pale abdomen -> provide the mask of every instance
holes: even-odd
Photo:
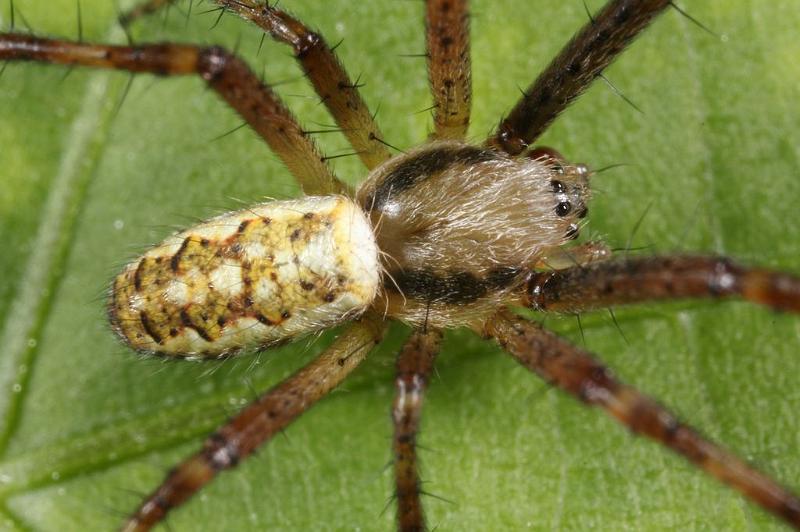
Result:
[[[361,209],[346,197],[330,196],[264,203],[245,210],[225,214],[170,237],[127,266],[114,280],[109,306],[111,326],[135,350],[185,357],[215,357],[245,349],[265,346],[328,327],[365,310],[375,298],[380,282],[378,251],[370,225]]]

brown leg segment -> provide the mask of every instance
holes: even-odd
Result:
[[[344,68],[332,50],[320,35],[310,30],[301,22],[267,2],[251,0],[211,0],[225,9],[255,23],[276,40],[292,47],[294,53],[319,96],[367,168],[372,169],[391,157],[377,124],[359,93],[358,84],[351,81]],[[153,12],[177,0],[148,0],[121,17],[122,24],[128,24],[134,19]]]
[[[366,317],[345,330],[340,337],[317,358],[299,371],[261,396],[206,439],[202,449],[170,472],[160,486],[144,500],[122,528],[124,532],[145,531],[164,520],[168,511],[181,505],[223,470],[232,468],[288,425],[326,395],[351,373],[381,339],[384,330],[380,320],[372,317]]]
[[[308,29],[303,23],[277,8],[254,0],[214,0],[217,4],[253,22],[278,41],[291,46],[297,59],[302,66],[317,93],[367,168],[372,169],[391,157],[379,129],[358,90],[358,83],[352,81],[332,50],[320,35]]]
[[[332,173],[310,136],[302,130],[291,113],[274,93],[258,79],[241,59],[218,47],[205,48],[187,45],[159,44],[128,46],[94,45],[47,39],[17,34],[0,34],[0,60],[24,60],[151,73],[166,76],[195,74],[199,76],[239,113],[281,159],[308,194],[346,193],[347,189]]]
[[[442,334],[438,331],[416,331],[404,346],[397,359],[396,395],[393,406],[392,415],[395,429],[393,443],[399,530],[403,532],[420,532],[426,530],[423,510],[420,499],[420,482],[418,474],[418,464],[415,446],[416,436],[418,431],[424,392],[427,386],[434,360],[439,350]]]
[[[750,466],[734,455],[702,437],[696,430],[678,421],[672,413],[634,388],[616,380],[605,367],[588,353],[534,324],[505,311],[488,321],[479,333],[494,338],[523,365],[553,385],[571,394],[591,406],[597,406],[634,432],[651,438],[676,452],[721,481],[736,489],[750,499],[796,528],[800,528],[800,499],[776,482]]]
[[[519,154],[546,130],[550,123],[599,76],[602,72],[653,19],[671,4],[671,0],[611,0],[569,42],[527,90],[510,113],[501,123],[496,132],[486,143],[513,155]]]
[[[800,278],[789,274],[762,269],[742,267],[725,257],[679,256],[637,258],[600,262],[584,267],[575,267],[558,271],[533,273],[521,304],[538,310],[575,312],[626,304],[665,299],[738,297],[782,311],[800,312]]]
[[[471,77],[468,0],[427,0],[426,5],[426,25],[428,69],[435,110],[434,119],[434,137],[442,139],[463,139],[466,135],[470,118],[471,94]]]

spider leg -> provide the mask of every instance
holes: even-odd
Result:
[[[532,273],[521,304],[538,310],[575,312],[645,301],[706,297],[718,298],[735,296],[782,311],[800,312],[800,278],[786,273],[741,266],[724,257],[682,256],[663,256],[613,260],[556,271]]]
[[[421,531],[426,530],[420,496],[420,486],[415,445],[416,437],[418,431],[424,392],[427,386],[434,360],[439,350],[441,339],[441,332],[433,330],[427,332],[417,331],[410,337],[399,354],[397,361],[396,394],[393,405],[392,416],[394,424],[394,436],[393,443],[397,501],[398,507],[398,529],[404,532]]]
[[[367,168],[371,169],[390,158],[388,147],[373,117],[358,91],[359,81],[353,82],[333,51],[320,34],[312,31],[300,21],[276,7],[254,0],[213,0],[217,4],[256,24],[276,40],[290,46],[315,90]]]
[[[494,135],[487,139],[486,143],[515,156],[525,150],[573,100],[577,98],[651,21],[671,4],[671,0],[611,0],[574,36],[526,91],[507,117],[503,119]]]
[[[170,472],[159,487],[144,500],[123,527],[122,531],[129,532],[148,530],[164,519],[168,511],[182,504],[223,470],[232,468],[283,429],[327,394],[355,369],[382,337],[383,329],[379,319],[367,316],[347,329],[317,358],[293,375],[262,395],[207,438],[201,450],[183,462]]]
[[[334,52],[320,35],[312,31],[300,21],[269,3],[252,0],[211,0],[223,9],[233,12],[259,26],[275,40],[291,46],[296,58],[301,65],[315,90],[366,167],[370,170],[391,157],[378,126],[358,90],[359,82],[352,81]],[[133,20],[174,2],[177,0],[148,0],[121,17],[121,23],[128,24]]]
[[[471,95],[471,81],[468,0],[427,0],[426,5],[426,25],[427,57],[431,90],[434,100],[434,137],[442,139],[463,139],[467,133],[470,117]]]
[[[520,363],[553,385],[571,394],[587,404],[599,407],[635,433],[646,436],[673,450],[721,481],[740,491],[744,495],[796,528],[800,528],[800,499],[775,481],[747,464],[736,456],[704,438],[694,429],[678,421],[674,415],[655,401],[634,388],[615,379],[606,367],[596,360],[588,353],[536,324],[514,315],[506,310],[486,322],[478,332],[495,339]]]
[[[299,125],[291,113],[280,100],[247,66],[244,61],[220,47],[200,47],[188,45],[158,44],[132,46],[94,45],[49,39],[17,34],[0,34],[0,60],[29,60],[50,63],[87,66],[169,76],[194,74],[199,76],[239,113],[281,159],[307,194],[345,193],[348,188],[334,176],[312,139]]]

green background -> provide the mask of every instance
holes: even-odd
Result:
[[[241,121],[196,79],[137,78],[117,113],[127,75],[10,63],[0,82],[0,524],[16,530],[110,530],[174,463],[198,447],[204,435],[253,396],[312,358],[331,339],[305,340],[261,355],[220,363],[177,363],[142,359],[115,342],[103,317],[104,287],[122,264],[175,228],[264,197],[292,197],[298,192],[275,157],[246,128],[214,141]],[[685,3],[690,13],[720,34],[712,37],[675,12],[666,13],[606,74],[645,113],[639,114],[601,82],[565,114],[542,140],[571,158],[598,168],[621,162],[631,165],[598,175],[585,238],[593,236],[624,248],[638,220],[648,211],[632,242],[642,253],[704,251],[730,254],[748,263],[799,271],[800,226],[795,218],[800,189],[798,87],[800,83],[800,13],[794,1],[718,1]],[[772,518],[654,444],[637,439],[605,417],[548,388],[496,349],[465,331],[449,332],[426,403],[421,440],[425,490],[441,498],[426,498],[429,523],[440,530],[563,529],[749,529],[775,526]],[[690,422],[788,484],[800,489],[798,320],[743,303],[665,303],[616,311],[622,334],[604,311],[583,317],[583,338],[573,317],[547,317],[547,324],[596,352],[624,379],[653,394]],[[338,391],[237,470],[225,474],[169,519],[173,530],[391,530],[390,410],[393,358],[407,330],[393,327],[385,345]],[[372,1],[286,2],[281,3],[327,35],[352,75],[366,84],[361,90],[390,143],[404,149],[425,140],[430,124],[425,60],[400,56],[424,52],[422,2]],[[474,98],[471,138],[479,143],[568,36],[587,19],[581,2],[474,1],[472,22]],[[168,18],[152,17],[135,27],[136,40],[217,43],[236,48],[278,89],[305,125],[330,124],[285,48],[268,42],[257,57],[260,32],[229,16],[211,31],[216,14],[185,16],[175,9]],[[19,12],[38,34],[77,37],[75,0],[17,1],[16,27],[25,29]],[[81,0],[86,40],[124,42],[108,0]],[[337,174],[356,184],[365,174],[354,157],[335,160]],[[318,140],[329,155],[348,151],[343,137],[322,134]],[[9,28],[8,6],[1,7],[0,28]]]

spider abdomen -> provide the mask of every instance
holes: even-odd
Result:
[[[245,210],[225,214],[170,237],[127,266],[115,279],[109,304],[109,313],[112,326],[123,340],[137,350],[175,356],[208,357],[224,355],[250,347],[265,346],[328,327],[364,310],[373,300],[379,286],[380,273],[377,246],[369,223],[360,208],[344,196],[330,196],[264,203]]]

